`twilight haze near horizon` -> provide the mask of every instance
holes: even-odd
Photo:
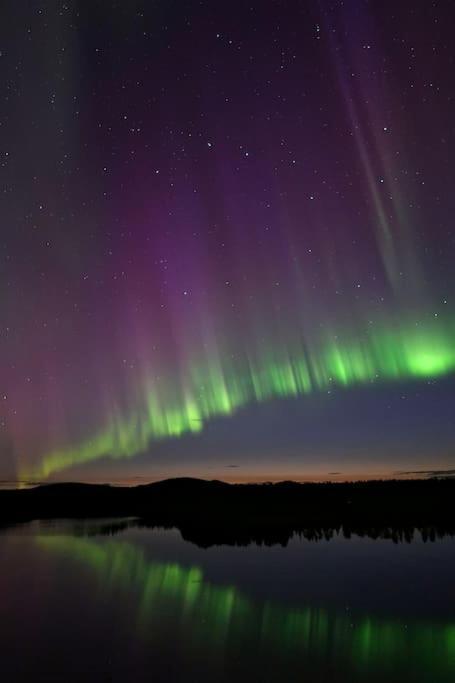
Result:
[[[425,475],[455,468],[455,425],[453,414],[455,379],[454,219],[455,115],[453,4],[449,2],[350,0],[191,2],[25,2],[2,4],[0,58],[4,86],[0,114],[1,231],[0,236],[1,330],[0,480],[9,481],[67,480],[137,482],[184,475],[239,481],[292,478],[306,480]]]

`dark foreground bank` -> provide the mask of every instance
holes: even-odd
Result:
[[[37,519],[107,517],[138,517],[144,524],[179,527],[184,537],[204,546],[214,543],[246,543],[250,542],[285,543],[296,532],[319,536],[342,530],[347,535],[355,533],[406,539],[416,528],[429,538],[439,535],[455,533],[455,479],[443,479],[402,481],[378,481],[335,484],[331,483],[318,484],[287,482],[272,484],[234,484],[185,478],[167,480],[133,488],[69,483],[46,485],[31,489],[0,492],[0,525]]]

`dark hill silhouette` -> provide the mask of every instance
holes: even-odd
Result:
[[[340,530],[347,536],[352,533],[388,537],[394,540],[410,540],[414,528],[421,529],[425,539],[455,532],[455,479],[373,481],[349,483],[308,483],[284,482],[273,484],[229,484],[219,481],[182,478],[133,487],[69,483],[48,484],[29,489],[0,491],[0,525],[39,519],[64,518],[105,518],[136,517],[149,526],[178,527],[185,538],[203,546],[219,543],[245,544],[251,542],[285,544],[294,533],[301,533],[314,539],[326,537]]]

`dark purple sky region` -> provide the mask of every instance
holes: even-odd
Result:
[[[183,474],[230,479],[317,478],[388,475],[396,471],[455,467],[455,430],[452,417],[455,362],[453,183],[455,150],[454,11],[453,2],[281,0],[215,2],[172,0],[149,2],[28,2],[4,2],[0,10],[0,67],[3,85],[0,110],[0,185],[2,190],[0,240],[0,479],[47,478],[125,481]],[[308,387],[296,386],[298,370],[308,374]]]

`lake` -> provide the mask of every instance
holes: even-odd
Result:
[[[448,536],[431,541],[416,532],[411,543],[336,534],[330,539],[309,540],[295,535],[286,545],[216,546],[202,548],[183,540],[178,529],[144,528],[131,521],[96,520],[92,521],[33,522],[3,530],[0,535],[0,650],[3,681],[278,681],[341,682],[354,681],[447,682],[455,679],[455,539]]]

